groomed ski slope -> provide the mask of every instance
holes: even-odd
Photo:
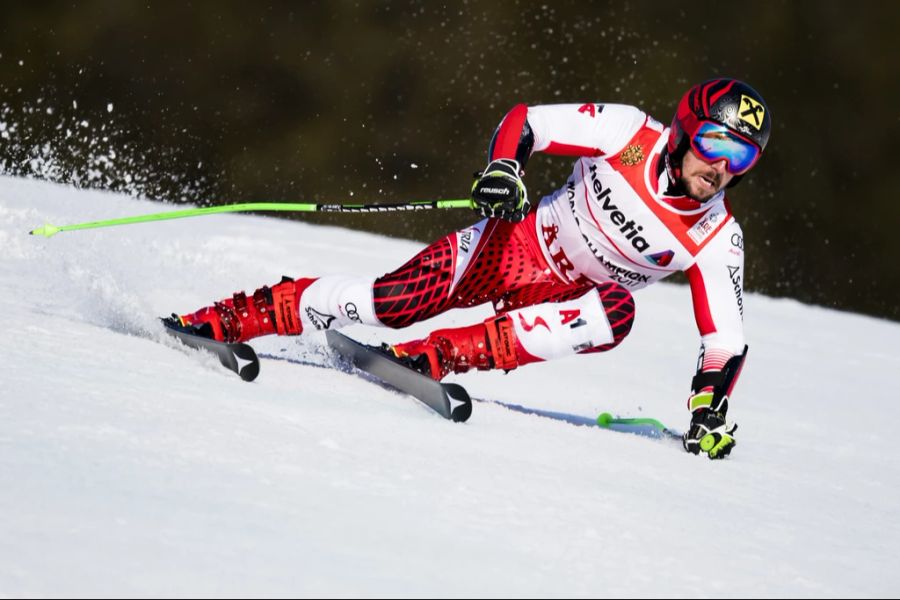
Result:
[[[710,462],[667,443],[516,413],[494,404],[476,403],[468,424],[446,422],[413,400],[322,365],[331,360],[322,350],[323,336],[263,339],[253,344],[264,357],[260,379],[248,385],[207,358],[165,340],[155,317],[194,309],[236,291],[278,281],[282,274],[381,273],[396,267],[421,246],[414,242],[257,216],[229,215],[61,234],[49,240],[26,235],[36,227],[162,211],[173,207],[22,179],[0,178],[0,262],[2,370],[0,377],[0,597],[355,596],[737,597],[812,596],[886,597],[900,594],[900,463],[897,443],[900,324],[749,294],[744,299],[750,354],[729,415],[739,423],[738,446],[728,461]],[[592,418],[605,410],[625,416],[653,416],[682,431],[689,420],[684,404],[698,345],[687,288],[663,284],[637,293],[637,320],[631,336],[614,352],[527,367],[508,375],[480,373],[457,377],[473,396]],[[359,340],[400,340],[438,325],[471,323],[487,314],[476,310],[455,313],[403,332],[355,327],[344,331]]]

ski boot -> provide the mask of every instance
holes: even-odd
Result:
[[[284,276],[280,283],[272,287],[265,286],[255,291],[252,297],[243,292],[235,293],[232,298],[216,302],[193,313],[179,316],[175,314],[164,320],[167,326],[193,334],[228,343],[243,342],[260,336],[272,334],[285,335],[301,335],[302,329],[299,314],[299,299],[304,290],[316,280],[308,278],[296,280]]]
[[[515,332],[508,316],[503,315],[472,326],[434,331],[424,339],[387,346],[385,350],[411,368],[432,378],[439,381],[450,373],[463,373],[473,368],[480,370],[503,369],[509,371],[520,365],[516,352],[517,341]]]

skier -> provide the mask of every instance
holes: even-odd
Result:
[[[247,295],[242,292],[190,314],[172,317],[169,325],[221,341],[244,341],[266,334],[293,335],[358,323],[401,328],[451,309],[492,303],[496,315],[470,326],[432,331],[426,338],[393,345],[388,349],[410,366],[438,380],[471,369],[511,369],[569,355],[603,352],[616,347],[630,333],[635,311],[632,292],[680,271],[687,274],[702,347],[688,402],[692,422],[682,441],[687,451],[721,459],[734,448],[736,426],[726,421],[728,400],[746,354],[743,326],[744,237],[724,195],[756,164],[768,141],[772,120],[763,98],[745,82],[722,78],[695,85],[682,98],[669,128],[633,106],[610,104],[514,106],[499,125],[489,146],[487,167],[477,175],[471,193],[473,205],[486,219],[429,245],[397,270],[379,277],[330,276],[289,279]],[[533,152],[577,157],[572,174],[563,187],[532,205],[522,178],[527,161]]]

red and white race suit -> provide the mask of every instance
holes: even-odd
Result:
[[[705,351],[704,370],[721,368],[729,357],[743,351],[743,288],[744,266],[743,235],[723,191],[702,204],[682,195],[668,197],[669,178],[660,160],[668,138],[669,129],[634,106],[589,104],[528,107],[527,119],[534,136],[534,151],[580,156],[566,185],[539,202],[536,223],[543,253],[556,274],[568,280],[615,281],[630,290],[640,289],[677,272],[685,272],[690,283],[695,317]]]
[[[702,204],[682,194],[670,195],[670,180],[661,158],[667,142],[668,129],[636,107],[610,104],[566,104],[513,108],[502,122],[491,146],[490,159],[515,158],[522,151],[521,140],[528,127],[533,138],[532,151],[577,157],[572,174],[561,188],[542,199],[522,223],[512,224],[490,218],[433,243],[397,270],[378,278],[322,277],[305,290],[299,304],[303,327],[320,329],[358,323],[402,327],[447,310],[491,302],[499,313],[510,314],[518,340],[519,365],[574,353],[609,350],[629,333],[635,312],[631,293],[682,270],[690,282],[695,318],[703,342],[703,371],[720,370],[728,358],[743,351],[743,293],[744,257],[742,232],[722,192]]]

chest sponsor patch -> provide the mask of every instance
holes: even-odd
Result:
[[[727,212],[723,206],[716,206],[711,209],[695,224],[687,231],[688,235],[692,241],[699,246],[723,224],[727,218]]]

